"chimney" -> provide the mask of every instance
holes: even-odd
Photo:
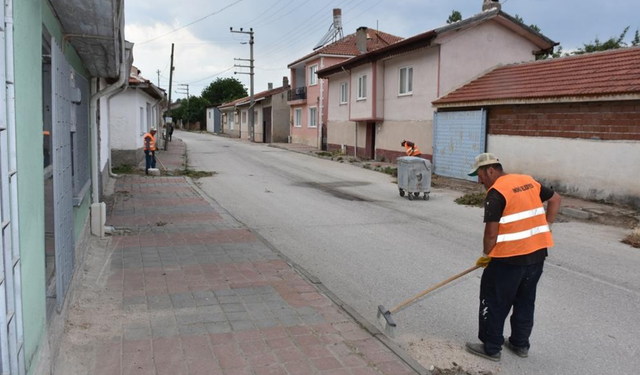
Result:
[[[500,11],[501,9],[501,5],[499,1],[500,0],[483,0],[482,10],[483,12],[486,11],[496,8]]]
[[[368,37],[367,32],[367,27],[358,27],[356,34],[356,46],[359,52],[363,54],[367,52],[367,41]]]
[[[268,90],[272,90],[273,88],[273,83],[269,82],[268,85]]]
[[[288,77],[284,76],[283,79],[283,87],[288,87],[289,85]]]

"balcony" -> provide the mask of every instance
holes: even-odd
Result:
[[[306,102],[307,94],[307,90],[306,86],[304,87],[296,87],[298,88],[288,90],[288,99],[289,104],[302,104]]]

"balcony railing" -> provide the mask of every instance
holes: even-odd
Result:
[[[307,90],[306,86],[304,87],[299,87],[294,89],[290,89],[288,92],[288,101],[302,100],[306,100],[307,96]]]

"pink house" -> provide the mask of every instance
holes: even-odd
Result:
[[[316,72],[351,58],[395,43],[402,38],[361,26],[355,34],[350,34],[337,41],[320,48],[288,65],[291,72],[290,80],[291,88],[288,94],[288,102],[290,109],[291,142],[322,148],[326,148],[326,143],[328,107],[327,103],[329,91],[328,80],[318,78]],[[340,9],[334,9],[334,14],[339,13]]]
[[[433,159],[437,143],[434,134],[434,107],[432,102],[499,65],[536,60],[536,55],[551,51],[556,43],[502,11],[499,2],[484,0],[481,12],[458,22],[433,29],[372,51],[342,61],[318,72],[319,78],[328,80],[328,98],[324,102],[329,114],[324,117],[328,130],[327,140],[328,150],[339,150],[362,158],[392,161],[405,154],[401,142],[405,139],[416,143],[426,158]],[[454,132],[443,120],[440,124],[442,149],[450,148],[462,139],[481,152],[484,147],[484,139],[481,129],[481,121],[474,125],[474,132],[464,136]]]

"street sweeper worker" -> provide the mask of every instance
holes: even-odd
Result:
[[[484,267],[480,287],[479,330],[478,337],[482,343],[466,343],[466,349],[471,353],[495,361],[500,361],[502,344],[520,357],[527,357],[530,346],[529,338],[533,329],[535,303],[537,284],[541,276],[548,248],[554,246],[550,226],[555,221],[560,205],[561,197],[548,187],[543,186],[528,175],[507,174],[503,169],[501,162],[494,154],[484,153],[476,156],[474,168],[469,172],[469,176],[477,176],[479,183],[483,184],[487,190],[484,207],[484,218],[485,226],[483,242],[483,256],[477,260],[477,265]],[[506,343],[503,335],[504,323],[512,308],[511,335]],[[542,202],[547,202],[546,212]]]
[[[421,155],[421,153],[417,146],[412,142],[410,141],[403,140],[401,144],[405,149],[407,156],[416,156],[416,157]]]
[[[156,168],[156,161],[155,157],[156,145],[155,140],[156,128],[152,127],[148,133],[143,136],[143,148],[145,156],[145,172],[148,176],[149,172],[149,168]]]

